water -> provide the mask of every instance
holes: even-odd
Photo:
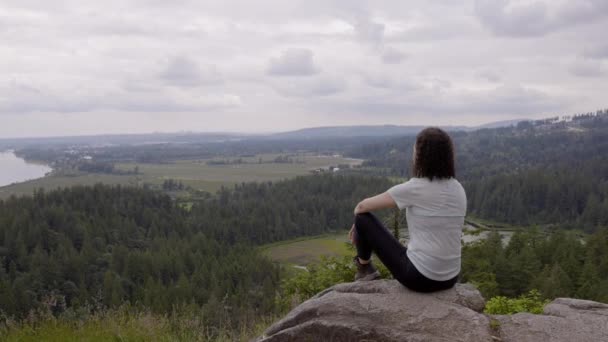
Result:
[[[48,166],[41,164],[35,164],[26,162],[24,159],[18,157],[11,151],[0,152],[0,186],[4,186],[10,184],[43,177],[53,169]]]
[[[462,240],[465,243],[469,243],[487,238],[492,231],[486,230],[482,231],[476,235],[466,234],[466,230],[472,231],[476,229],[470,225],[465,225],[465,230],[463,231]],[[507,245],[510,241],[511,238],[515,231],[509,230],[497,230],[502,239],[503,245]]]
[[[464,230],[461,238],[464,243],[470,243],[487,238],[492,231],[484,230],[479,233],[475,235],[470,234],[466,233],[468,232],[476,230],[475,227],[470,226],[469,224],[465,224]],[[497,230],[502,239],[503,244],[506,245],[508,244],[511,238],[515,231],[509,230]],[[400,229],[400,235],[403,244],[408,238],[408,233],[406,229]]]

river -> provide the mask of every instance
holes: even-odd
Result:
[[[47,165],[31,163],[27,162],[23,159],[18,157],[11,151],[0,152],[0,187],[23,181],[44,177],[49,172],[53,169]]]
[[[465,224],[462,235],[461,239],[465,244],[470,243],[481,240],[486,239],[492,231],[488,229],[485,229],[472,234],[478,230],[469,224]],[[497,231],[501,237],[504,245],[508,244],[514,232],[513,230],[505,230],[498,229],[494,230]],[[407,229],[400,229],[400,234],[402,242],[405,242],[408,238],[408,233]]]

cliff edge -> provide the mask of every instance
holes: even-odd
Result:
[[[407,289],[394,280],[375,281],[338,284],[323,291],[300,305],[270,327],[255,341],[262,342],[295,341],[339,341],[406,341],[410,342],[427,341],[517,341],[521,342],[534,341],[608,341],[608,304],[565,298],[556,299],[545,307],[543,316],[524,313],[507,316],[493,316],[482,314],[486,301],[475,288],[468,284],[459,284],[449,290],[428,294],[417,293]]]

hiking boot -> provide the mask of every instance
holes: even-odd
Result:
[[[355,276],[355,281],[369,281],[374,280],[380,278],[380,274],[373,264],[371,260],[368,264],[360,264],[358,257],[355,257],[353,261],[357,267],[357,272]]]

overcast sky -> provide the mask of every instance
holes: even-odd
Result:
[[[475,0],[365,1],[347,0],[263,1],[146,0],[124,1],[0,0],[0,137],[187,131],[268,132],[327,125],[380,124],[459,124],[472,125],[513,118],[535,118],[584,112],[608,107],[608,0],[532,0]]]

